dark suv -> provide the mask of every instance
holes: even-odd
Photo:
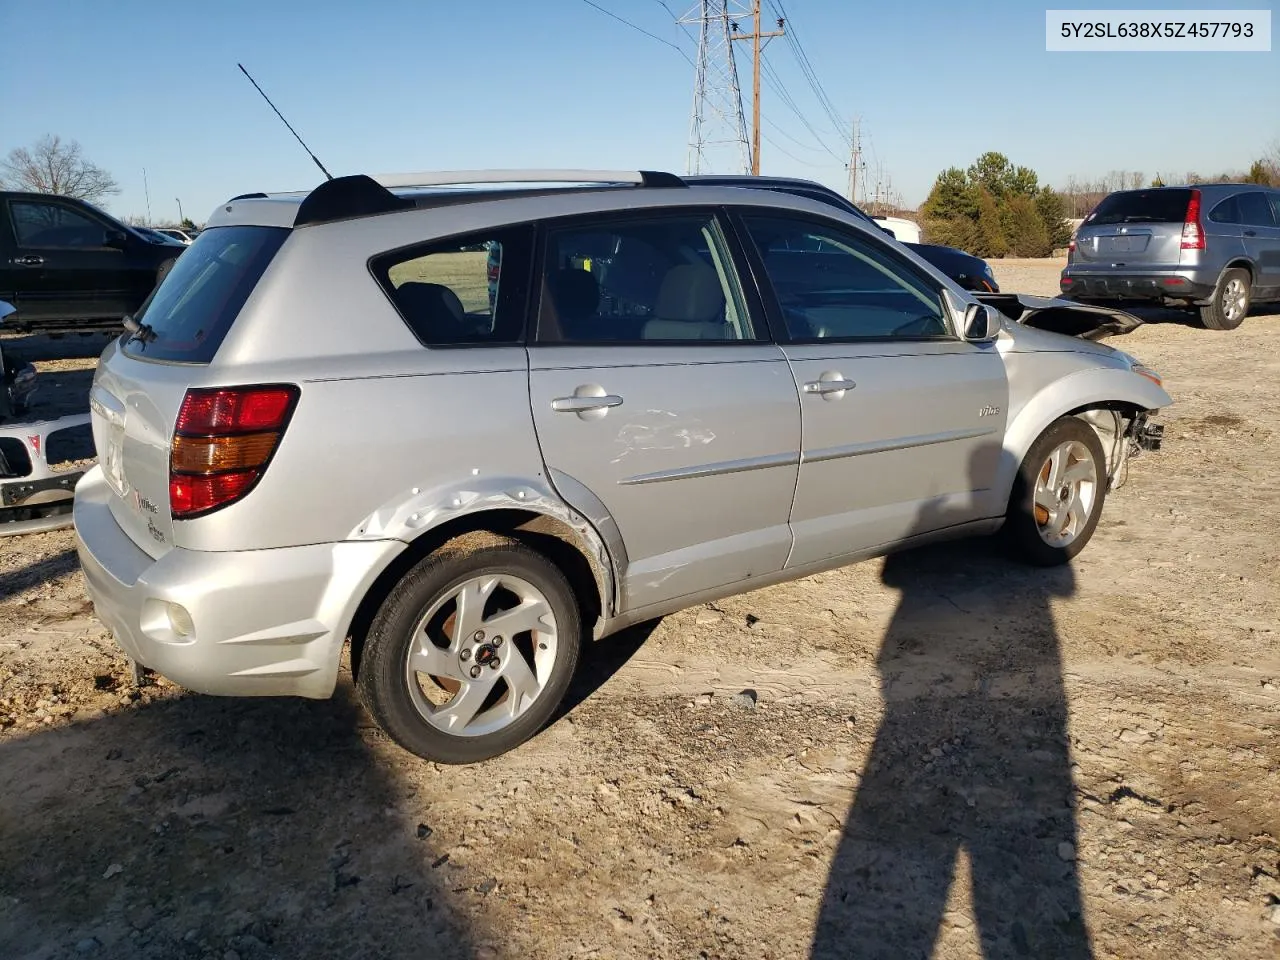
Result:
[[[1210,329],[1225,330],[1240,326],[1253,302],[1280,300],[1280,190],[1252,184],[1206,184],[1115,192],[1103,199],[1079,228],[1060,279],[1063,295],[1080,301],[1137,300],[1198,309],[1203,324]]]
[[[22,330],[63,326],[80,326],[97,321],[119,322],[124,315],[135,312],[186,246],[147,235],[122,223],[88,203],[72,198],[34,193],[0,192],[0,298],[18,309],[7,325]]]

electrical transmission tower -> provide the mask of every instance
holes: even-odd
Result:
[[[737,28],[737,18],[730,10],[730,0],[702,0],[696,7],[679,20],[680,24],[696,24],[699,29],[698,52],[686,171],[691,174],[711,172],[719,165],[722,172],[749,173],[751,168],[751,157],[732,40]]]

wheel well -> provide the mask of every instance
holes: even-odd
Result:
[[[532,511],[502,509],[481,512],[457,518],[433,528],[410,543],[376,579],[360,602],[347,633],[351,648],[351,669],[357,675],[367,633],[378,610],[395,585],[413,566],[448,542],[466,534],[481,531],[505,534],[523,542],[555,563],[566,576],[580,605],[583,625],[593,626],[603,610],[599,579],[590,553],[572,528],[555,518]]]
[[[1255,275],[1253,265],[1251,262],[1245,259],[1238,258],[1226,264],[1224,270],[1236,268],[1245,270],[1249,274],[1251,284]]]

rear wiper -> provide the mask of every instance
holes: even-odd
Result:
[[[123,327],[132,334],[127,342],[138,340],[145,344],[155,340],[157,335],[149,324],[135,320],[132,315],[126,315],[123,319]]]

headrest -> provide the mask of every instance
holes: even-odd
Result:
[[[724,303],[723,292],[717,275],[712,268],[703,264],[683,264],[671,268],[664,277],[653,313],[656,318],[689,322],[703,322],[721,319]]]
[[[600,290],[598,282],[590,271],[576,268],[567,268],[558,271],[549,278],[550,293],[560,319],[570,321],[581,320],[595,315],[599,306]]]
[[[443,336],[452,336],[451,332],[464,322],[465,310],[458,296],[449,288],[440,284],[421,282],[407,282],[396,288],[396,298],[411,326],[420,338],[427,341]]]

